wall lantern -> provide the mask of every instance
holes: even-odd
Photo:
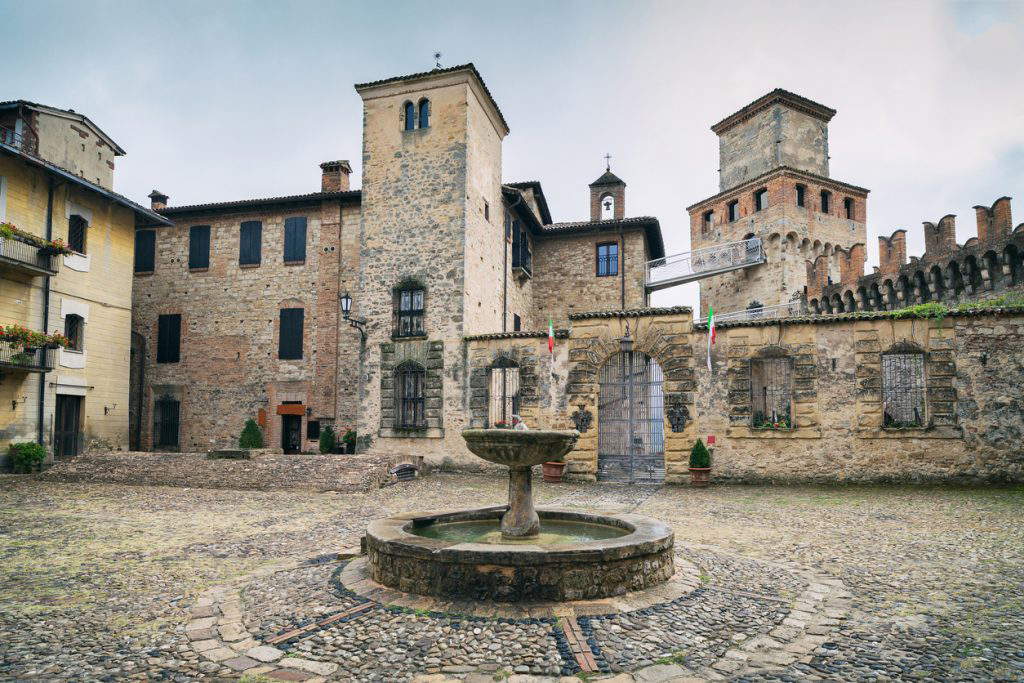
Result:
[[[631,353],[633,349],[633,340],[630,335],[629,324],[627,320],[625,334],[620,340],[620,350],[624,353]]]
[[[349,322],[349,324],[360,332],[361,340],[365,341],[367,336],[365,330],[366,320],[351,317],[352,298],[347,291],[339,297],[342,311],[343,319]]]

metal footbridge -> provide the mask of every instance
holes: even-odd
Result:
[[[650,261],[646,263],[645,286],[648,293],[732,271],[766,263],[764,248],[760,239],[755,237],[744,240],[726,243],[672,255]]]

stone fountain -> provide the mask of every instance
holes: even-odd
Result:
[[[370,578],[381,584],[406,592],[455,599],[510,601],[557,601],[601,598],[648,588],[669,579],[673,573],[673,533],[669,527],[653,519],[631,514],[606,515],[587,512],[533,507],[532,467],[543,462],[560,459],[574,448],[580,435],[574,431],[507,429],[470,429],[463,432],[469,450],[482,459],[509,467],[509,501],[505,506],[443,512],[402,515],[374,521],[367,528],[365,543]]]

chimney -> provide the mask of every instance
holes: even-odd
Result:
[[[900,229],[893,232],[890,237],[879,236],[879,274],[895,274],[906,262],[906,230]]]
[[[322,171],[322,192],[330,192],[349,191],[350,187],[349,182],[349,176],[352,170],[348,160],[337,160],[335,161],[329,161],[319,164]]]
[[[866,249],[864,244],[859,243],[853,245],[847,250],[839,250],[839,259],[840,281],[843,285],[847,285],[851,286],[855,285],[864,274],[864,268],[866,261]]]
[[[977,235],[980,242],[985,243],[997,241],[1009,235],[1012,230],[1011,198],[1005,196],[996,200],[990,208],[982,206],[975,206],[977,222]]]
[[[148,195],[151,200],[151,210],[158,211],[166,208],[169,197],[155,189]]]
[[[956,236],[955,215],[949,213],[936,224],[929,222],[923,222],[925,249],[925,257],[929,259],[951,253],[957,249]]]

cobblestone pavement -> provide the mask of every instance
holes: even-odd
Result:
[[[640,611],[596,617],[517,620],[479,619],[366,603],[333,580],[342,566],[335,553],[357,541],[367,520],[399,512],[493,504],[505,496],[505,482],[492,476],[439,474],[415,482],[362,493],[267,492],[44,482],[23,477],[0,477],[0,679],[189,680],[244,674],[247,679],[423,681],[557,680],[578,673],[568,649],[575,628],[602,670],[617,683],[722,678],[737,680],[887,680],[891,679],[1024,680],[1024,487],[977,489],[886,487],[713,487],[707,490],[536,483],[538,503],[612,512],[632,510],[673,524],[679,558],[700,568],[701,586],[680,598]],[[294,627],[309,627],[300,638],[265,642]]]

